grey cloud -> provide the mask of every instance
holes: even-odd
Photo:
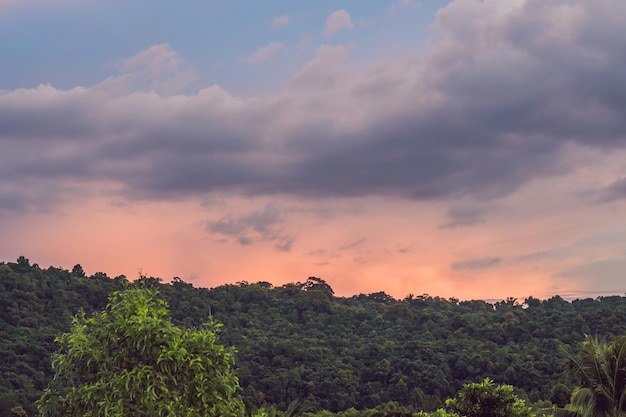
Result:
[[[238,236],[236,240],[240,245],[245,246],[251,245],[254,242],[249,237],[245,236]]]
[[[575,143],[609,150],[626,146],[626,98],[626,60],[626,3],[620,0],[588,1],[527,0],[518,9],[512,2],[508,13],[495,13],[491,2],[453,2],[441,12],[432,28],[434,39],[425,54],[413,62],[375,66],[361,71],[347,70],[341,61],[346,51],[337,47],[320,48],[317,57],[287,84],[286,91],[273,97],[239,98],[215,86],[187,95],[170,96],[105,87],[124,83],[126,79],[110,80],[98,86],[61,91],[47,85],[33,90],[0,91],[0,204],[6,210],[49,205],[48,197],[33,198],[25,187],[35,178],[45,178],[47,188],[59,195],[74,192],[66,185],[104,180],[121,184],[125,198],[171,199],[220,191],[259,195],[290,195],[318,198],[379,195],[411,199],[473,198],[486,201],[507,195],[534,178],[566,173],[573,168],[558,161],[565,144]],[[451,207],[445,229],[481,221],[481,213]],[[137,57],[156,56],[168,64],[168,74],[177,72],[179,61],[169,48],[162,45]],[[617,183],[607,190],[610,199],[623,195],[623,184]],[[332,63],[321,72],[314,71],[326,62]]]
[[[350,242],[343,245],[338,249],[342,250],[349,250],[362,245],[363,244],[367,241],[367,238],[363,237],[361,238],[360,238]]]
[[[519,256],[516,260],[520,262],[531,262],[547,260],[556,260],[561,259],[568,256],[567,249],[566,247],[561,247],[552,249],[530,253]]]
[[[94,96],[93,91],[78,87],[71,90],[62,92],[49,85],[40,85],[36,89],[28,90],[17,90],[10,92],[0,90],[0,145],[7,145],[27,141],[31,142],[37,140],[43,141],[49,145],[53,140],[65,142],[83,137],[86,142],[97,138],[99,120],[96,116],[97,100]]]
[[[476,269],[485,269],[497,266],[503,261],[500,257],[487,257],[485,258],[477,258],[460,261],[452,264],[451,267],[453,270]]]
[[[251,229],[263,235],[270,233],[272,227],[280,221],[278,208],[271,204],[267,204],[263,210],[249,213],[238,217],[229,216],[223,217],[215,222],[209,224],[207,227],[209,231],[228,235],[237,235],[247,230]]]
[[[601,196],[597,201],[604,203],[612,202],[624,199],[626,198],[626,178],[620,178],[612,183],[601,192]]]
[[[232,215],[222,217],[216,221],[209,223],[206,228],[208,232],[234,237],[239,244],[243,246],[251,245],[256,241],[268,241],[275,242],[274,246],[277,250],[285,252],[290,251],[295,241],[293,237],[284,233],[280,230],[281,216],[280,211],[274,204],[267,204],[262,210],[250,212],[242,215],[233,217]]]
[[[243,232],[247,229],[247,225],[232,219],[232,217],[224,217],[208,225],[207,229],[212,232],[217,233],[228,235],[233,235],[235,236]]]
[[[405,254],[407,254],[411,252],[414,248],[414,243],[410,243],[405,245],[396,244],[396,246],[398,253]]]
[[[54,184],[50,185],[43,182],[28,180],[23,180],[19,183],[14,184],[7,182],[4,183],[0,182],[0,213],[5,212],[17,212],[40,211],[46,211],[46,207],[39,202],[43,199],[48,199],[50,205],[54,205],[58,202],[59,196],[54,190]]]
[[[295,242],[293,238],[288,236],[280,236],[279,238],[278,236],[278,242],[275,244],[275,248],[280,251],[284,252],[288,252],[292,249],[294,242]]]
[[[485,206],[472,204],[473,205],[458,205],[450,207],[447,212],[448,221],[439,225],[439,229],[454,229],[458,227],[469,226],[484,223],[486,219],[486,213],[487,209]]]

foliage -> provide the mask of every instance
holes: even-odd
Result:
[[[494,385],[493,381],[486,377],[482,382],[466,384],[459,392],[455,398],[446,400],[446,409],[463,417],[531,417],[531,408],[526,406],[525,402],[514,394],[514,388],[510,385]]]
[[[295,417],[301,415],[302,413],[304,402],[304,397],[299,397],[301,398],[296,399],[289,404],[289,406],[285,412],[278,411],[274,406],[265,405],[257,410],[253,413],[253,417]]]
[[[393,401],[381,404],[380,404],[372,408],[364,410],[357,410],[352,408],[335,413],[330,412],[326,410],[315,413],[304,413],[304,417],[429,417],[431,413],[417,413],[409,407],[403,406]],[[439,411],[436,413],[432,413],[433,417],[459,417],[455,415],[443,413],[438,415]]]
[[[453,412],[441,408],[431,412],[429,412],[421,411],[415,414],[415,417],[459,417],[459,415]]]
[[[27,417],[27,414],[25,410],[19,405],[15,405],[17,406],[12,407],[10,411],[11,415],[14,417]]]
[[[20,412],[18,406],[22,407],[28,416],[35,415],[34,401],[41,396],[42,390],[52,378],[50,357],[57,347],[54,341],[55,337],[69,330],[72,316],[82,309],[88,314],[94,311],[103,309],[106,305],[108,295],[113,291],[121,289],[127,282],[123,276],[109,278],[103,273],[97,273],[89,277],[75,276],[69,271],[60,268],[50,267],[44,270],[36,264],[32,264],[24,257],[20,257],[15,263],[0,263],[0,417],[11,417]]]
[[[171,417],[238,416],[243,414],[243,405],[237,396],[238,381],[231,369],[234,361],[233,352],[218,344],[216,338],[216,326],[210,324],[198,329],[182,329],[171,323],[166,302],[157,298],[157,291],[148,289],[131,289],[112,293],[106,310],[87,318],[83,313],[75,317],[70,331],[57,338],[60,348],[51,361],[56,376],[37,404],[42,416],[105,416],[132,417],[165,416]]]
[[[235,371],[242,388],[242,398],[251,411],[265,405],[284,411],[293,399],[304,396],[306,411],[316,412],[324,409],[337,412],[353,408],[359,412],[391,402],[416,410],[434,411],[468,382],[488,378],[517,387],[520,396],[529,401],[549,400],[560,406],[568,402],[573,385],[564,373],[567,359],[559,346],[577,346],[587,333],[609,338],[626,333],[626,297],[601,297],[568,302],[557,296],[543,301],[530,297],[522,302],[510,299],[494,303],[476,300],[467,301],[420,295],[397,300],[382,292],[344,297],[335,296],[327,282],[319,278],[274,287],[268,282],[223,285],[212,289],[198,288],[176,277],[168,285],[158,278],[144,277],[140,285],[157,290],[170,306],[172,323],[183,328],[201,327],[209,314],[225,326],[220,331],[220,342],[237,348]],[[0,417],[11,417],[11,408],[20,404],[30,417],[37,413],[33,404],[53,377],[50,356],[57,348],[53,338],[71,329],[71,317],[83,309],[87,316],[106,307],[108,295],[129,285],[124,276],[110,278],[100,271],[90,275],[77,266],[69,270],[52,267],[44,269],[22,257],[15,262],[0,263]]]
[[[570,358],[569,364],[571,374],[580,381],[580,385],[573,391],[571,399],[573,410],[577,411],[582,417],[617,417],[626,415],[626,334],[615,338],[611,343],[604,342],[595,337],[587,336],[581,345],[578,355]]]

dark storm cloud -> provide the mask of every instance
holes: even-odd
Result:
[[[9,210],[48,204],[46,197],[36,201],[37,190],[59,195],[77,184],[108,180],[121,184],[125,197],[163,199],[184,197],[218,190],[254,194],[288,194],[315,198],[375,195],[414,199],[465,197],[487,200],[507,195],[534,178],[568,172],[572,167],[558,161],[564,144],[573,143],[608,149],[624,148],[626,144],[626,32],[626,2],[619,0],[598,2],[530,0],[504,14],[491,2],[454,2],[440,13],[432,29],[434,40],[425,54],[416,62],[352,72],[340,64],[346,53],[338,47],[326,47],[296,76],[286,92],[271,98],[240,99],[214,86],[192,95],[166,96],[145,92],[130,93],[112,88],[114,80],[100,86],[63,91],[49,87],[0,93],[0,207]],[[480,213],[456,213],[451,209],[449,227],[480,221]],[[331,89],[314,82],[315,76],[333,80]],[[619,184],[608,190],[610,196],[623,195]],[[279,247],[291,247],[287,239]],[[306,72],[307,84],[299,83]]]

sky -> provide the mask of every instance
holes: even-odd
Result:
[[[213,287],[227,283],[267,281],[277,285],[320,276],[341,296],[383,291],[399,299],[411,294],[472,299],[587,297],[626,293],[626,12],[624,0],[448,0],[334,1],[152,0],[0,0],[0,261],[9,262],[25,255],[32,263],[69,269],[80,263],[88,274],[160,276],[165,282],[176,276],[198,287]]]

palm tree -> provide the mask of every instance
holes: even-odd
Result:
[[[587,336],[582,344],[578,355],[570,357],[569,363],[570,373],[576,378],[580,380],[580,386],[573,391],[571,401],[572,409],[582,417],[626,417],[626,334],[614,339],[610,344],[599,340],[595,337]]]

